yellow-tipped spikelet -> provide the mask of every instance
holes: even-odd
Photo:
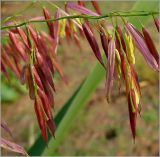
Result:
[[[59,33],[60,37],[63,37],[61,38],[65,37],[65,33],[66,35],[65,31],[66,23],[66,19],[62,19],[64,20],[60,20],[60,26]]]
[[[125,33],[126,44],[127,48],[127,56],[129,61],[133,64],[135,64],[135,58],[134,51],[135,53],[135,48],[131,35],[128,35]]]
[[[121,60],[118,50],[116,48],[115,52],[116,62],[115,66],[116,64],[116,68],[118,77],[119,79],[121,75]]]

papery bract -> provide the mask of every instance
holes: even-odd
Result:
[[[113,83],[114,68],[115,66],[115,49],[116,51],[115,46],[115,42],[113,38],[109,43],[108,48],[108,63],[107,65],[108,71],[106,83],[107,100],[109,103],[110,99],[110,93],[112,89]]]

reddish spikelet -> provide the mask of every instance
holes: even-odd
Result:
[[[24,30],[19,27],[16,28],[16,29],[22,40],[26,47],[29,49],[30,47],[28,43],[28,40],[26,35],[24,31],[22,31]]]
[[[47,22],[47,24],[51,35],[54,39],[54,26],[53,22]],[[52,19],[51,18],[51,16],[49,12],[45,7],[43,10],[43,12],[46,20]]]
[[[98,1],[94,0],[92,1],[91,1],[93,6],[98,14],[101,15],[102,15],[102,13],[99,6]]]
[[[124,52],[126,52],[126,45],[123,37],[123,34],[121,28],[118,26],[116,28],[117,33],[116,33],[116,37],[118,39],[118,42],[120,47],[120,42],[121,42]],[[118,36],[120,36],[118,37]],[[118,34],[117,34],[118,33]],[[120,39],[119,39],[120,38]],[[120,40],[120,41],[119,41]]]
[[[108,71],[106,83],[106,89],[107,95],[106,93],[108,103],[110,100],[110,94],[113,84],[114,69],[115,65],[115,41],[113,39],[109,42],[108,49],[108,66],[107,64],[108,68]]]
[[[54,41],[55,43],[55,41],[50,35],[49,36],[46,32],[42,31],[41,32],[42,39],[43,38],[46,40],[48,40],[46,41],[53,44]]]
[[[42,102],[43,108],[48,118],[50,119],[54,118],[52,116],[51,108],[51,105],[50,105],[47,97],[45,93],[40,89],[38,89],[38,94]]]
[[[134,107],[136,114],[138,112],[138,108],[137,105],[139,104],[136,104],[136,97],[135,92],[132,88],[130,93],[131,93],[130,97],[131,95],[133,106]]]
[[[19,61],[19,59],[18,61],[14,55],[13,59],[17,69],[20,74],[22,70],[22,66]]]
[[[26,70],[28,65],[24,65],[22,69],[21,75],[20,76],[20,80],[22,84],[25,84],[26,82]]]
[[[57,49],[56,51],[57,47],[57,42],[50,36],[46,33],[45,32],[41,32],[41,35],[44,40],[46,40],[47,43],[48,41],[49,46],[49,50],[50,48],[49,52],[52,52],[52,56],[56,57],[56,53]]]
[[[16,28],[12,28],[11,30],[10,28],[10,32],[15,33],[13,34],[18,34],[18,32]]]
[[[17,144],[13,142],[6,140],[5,139],[1,137],[0,140],[0,145],[1,147],[12,151],[15,152],[19,153],[25,156],[29,156],[25,150],[24,148]]]
[[[49,103],[52,108],[54,108],[54,95],[48,83],[45,83],[45,92],[48,98],[50,103]]]
[[[10,32],[9,31],[9,36],[11,41],[13,44],[13,45],[19,53],[20,55],[23,59],[25,62],[27,59],[27,55],[26,57],[25,51],[23,45],[16,37],[14,33]]]
[[[98,44],[92,32],[87,24],[88,23],[85,23],[82,25],[84,33],[92,49],[94,53],[94,54],[99,61],[102,65],[105,69],[105,65],[104,65],[102,57],[99,49]]]
[[[37,52],[36,55],[38,63],[41,68],[46,79],[49,83],[55,92],[54,81],[53,83],[52,75],[49,69],[44,62],[44,61],[41,55]]]
[[[28,26],[28,29],[37,47],[38,43],[37,38],[38,35],[36,31],[30,26]],[[29,40],[28,39],[28,41],[29,41]]]
[[[6,53],[9,55],[13,57],[13,55],[18,56],[20,55],[15,54],[17,52],[15,52],[13,47],[14,47],[12,43],[9,43],[7,44],[3,47]],[[13,52],[14,50],[14,53]]]
[[[26,72],[25,70],[26,74],[25,73],[26,77],[26,80],[29,87],[29,94],[30,98],[34,100],[35,98],[35,93],[34,89],[35,91],[34,86],[34,82],[33,81],[31,69],[29,65],[26,67]]]
[[[5,65],[2,59],[1,60],[1,70],[2,72],[9,81],[9,76]]]
[[[18,53],[17,52],[13,45],[13,43],[8,43],[8,44],[4,46],[4,48],[5,52],[9,55],[7,56],[11,56],[17,61],[15,62],[20,62],[21,58],[21,56],[16,54]]]
[[[125,81],[126,90],[127,96],[129,92],[129,86],[127,82],[127,71],[126,66],[127,68],[127,63],[126,56],[122,53],[120,57],[121,57],[121,69],[123,77]]]
[[[159,55],[157,50],[151,37],[147,29],[143,27],[142,28],[142,29],[145,41],[151,53],[157,62],[158,66],[159,64]]]
[[[88,26],[90,30],[93,34],[94,36],[94,32],[93,27],[90,22],[86,19],[86,22],[85,22]],[[83,30],[83,27],[82,28]],[[84,30],[83,31],[84,33]],[[85,36],[85,33],[84,34]]]
[[[78,0],[78,5],[85,7],[85,2],[83,1]]]
[[[86,37],[85,36],[84,33],[82,29],[78,27],[79,33],[82,38]]]
[[[132,133],[133,138],[135,141],[136,133],[136,123],[137,113],[132,111],[132,106],[131,102],[132,104],[131,100],[132,102],[131,97],[129,92],[128,97],[128,107],[129,111],[130,125]]]
[[[44,90],[43,85],[37,71],[34,65],[32,65],[32,68],[31,66],[35,79],[35,80],[37,84],[40,88],[42,90]]]
[[[84,14],[89,15],[95,16],[99,16],[100,15],[90,10],[83,6],[77,4],[73,2],[68,2],[67,5],[68,8],[72,9]]]
[[[43,86],[45,93],[47,96],[49,100],[51,107],[55,106],[54,105],[54,97],[51,89],[49,85],[48,81],[46,81],[45,76],[42,71],[41,67],[39,65],[35,65],[35,67],[37,71],[43,85]]]
[[[65,27],[65,32],[68,44],[70,42],[71,38],[71,29],[69,25],[68,20]]]
[[[42,104],[39,97],[36,97],[34,106],[36,114],[40,129],[41,129],[41,131],[43,138],[47,144],[48,141],[48,137],[47,128],[46,122],[45,115],[42,108]]]
[[[81,47],[79,38],[77,34],[78,33],[75,33],[73,34],[74,40],[79,49],[81,50]]]
[[[156,18],[154,16],[154,22],[158,31],[159,33],[160,31],[160,17]]]
[[[136,43],[137,47],[140,51],[146,60],[147,62],[150,66],[151,67],[156,70],[158,70],[158,65],[155,59],[152,55],[149,49],[148,50],[148,46],[147,46],[145,41],[142,35],[141,34],[132,24],[128,23],[126,25],[127,30],[129,31],[133,38]]]
[[[100,37],[103,49],[105,53],[106,57],[107,59],[108,57],[108,43],[109,43],[107,35],[105,33],[103,28],[101,29],[100,30]]]
[[[44,43],[46,42],[45,39],[44,40],[41,36],[37,36],[37,40],[38,44],[37,42],[37,48],[40,53],[44,59],[43,58],[44,64],[45,62],[47,66],[54,74],[54,71],[52,61],[50,55],[51,55],[49,50],[46,44]]]
[[[131,72],[131,74],[134,80],[134,83],[139,94],[140,95],[141,95],[140,84],[139,85],[138,75],[136,71],[135,66],[132,64],[130,64]]]
[[[53,136],[55,137],[56,124],[55,123],[53,119],[48,119],[47,122],[47,124]]]
[[[57,43],[57,45],[59,41],[59,37],[58,33],[59,35],[60,24],[59,20],[58,20],[54,22],[54,36],[53,37]],[[55,19],[60,18],[61,17],[61,13],[59,9],[58,9],[55,14]]]
[[[116,36],[115,40],[116,48],[118,51],[118,53],[119,51],[121,55],[121,51],[120,42],[116,31]]]
[[[62,79],[65,83],[67,83],[66,78],[63,71],[62,67],[60,65],[58,60],[56,59],[58,58],[52,58],[52,62],[54,66],[60,75]]]
[[[55,67],[55,68],[59,73],[64,82],[66,82],[66,80],[62,67],[60,65],[58,60],[57,59],[55,52],[55,47],[52,43],[53,39],[46,35],[46,33],[42,32],[43,35],[41,36],[44,36],[48,41],[51,45],[52,46],[47,48],[45,44],[44,45],[45,41],[43,37],[42,39],[41,37],[42,41],[37,42],[41,44],[40,45],[43,47],[44,51],[43,54],[45,54],[44,58],[45,57],[46,57],[46,61],[49,66],[50,70],[54,73],[54,69],[51,68]],[[47,53],[48,55],[48,56],[46,55]]]
[[[20,75],[15,65],[9,56],[4,52],[3,54],[2,52],[2,56],[1,56],[6,65],[8,65],[14,72],[19,79]]]
[[[12,133],[7,124],[3,121],[1,123],[1,127],[12,137],[13,137],[12,134]]]

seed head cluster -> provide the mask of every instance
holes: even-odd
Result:
[[[159,54],[148,30],[143,26],[141,32],[132,24],[124,20],[124,24],[123,29],[117,22],[115,26],[110,26],[108,29],[107,20],[98,21],[94,26],[89,20],[84,18],[85,19],[65,19],[54,21],[47,21],[46,23],[48,27],[49,33],[42,31],[38,31],[31,25],[27,25],[23,28],[19,27],[9,30],[9,40],[8,44],[1,46],[2,51],[1,68],[2,73],[6,76],[7,79],[10,79],[8,68],[10,68],[21,82],[22,84],[26,84],[29,90],[29,96],[34,102],[34,107],[40,129],[44,140],[47,144],[48,138],[48,128],[54,136],[56,125],[52,113],[52,109],[54,106],[54,98],[55,90],[54,77],[56,70],[62,78],[62,80],[66,82],[65,76],[57,57],[58,46],[62,44],[62,39],[66,38],[69,44],[72,40],[81,49],[80,38],[86,39],[92,50],[96,58],[106,71],[106,93],[107,101],[110,102],[111,93],[114,83],[114,79],[124,83],[126,88],[126,96],[128,103],[129,116],[131,129],[133,137],[135,140],[136,132],[136,123],[137,117],[141,110],[140,102],[141,92],[138,77],[135,66],[136,62],[135,53],[135,48],[138,49],[150,67],[155,71],[159,71]],[[92,5],[96,11],[87,10],[85,1],[78,1],[78,3],[74,2],[69,2],[65,4],[65,10],[59,9],[55,12],[54,19],[59,18],[63,15],[67,16],[71,14],[71,10],[83,14],[93,16],[98,16],[103,15],[97,1],[92,1]],[[43,8],[44,19],[49,20],[53,18],[48,10]],[[159,31],[160,24],[159,19],[154,17],[154,22],[157,29]],[[98,43],[97,37],[94,30],[98,31],[102,48]],[[102,57],[101,48],[104,52],[105,58]]]

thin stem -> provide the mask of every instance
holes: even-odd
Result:
[[[114,13],[110,13],[105,15],[99,16],[82,15],[76,15],[66,16],[54,19],[44,20],[29,20],[25,22],[19,23],[21,24],[13,25],[5,26],[1,26],[1,30],[13,28],[18,27],[20,27],[27,24],[31,23],[35,23],[48,22],[60,20],[67,19],[79,19],[77,18],[82,19],[80,18],[92,19],[96,20],[105,18],[110,17],[114,17],[119,16],[124,17],[139,16],[145,16],[156,15],[160,13],[158,12],[142,12],[138,13],[132,13],[128,14],[128,13],[119,14],[119,15]]]

